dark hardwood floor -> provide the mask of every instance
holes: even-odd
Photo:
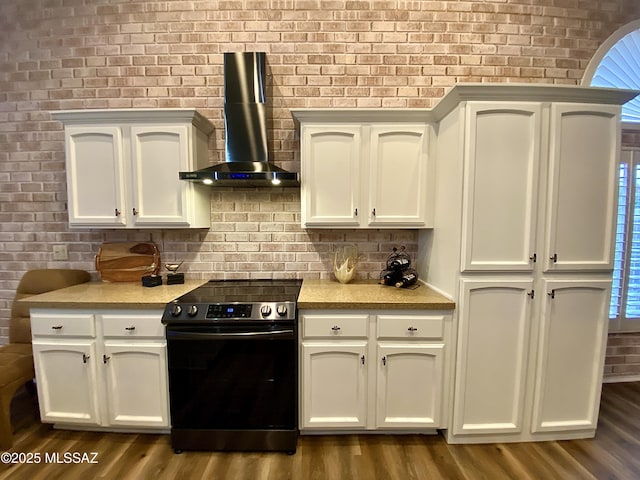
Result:
[[[321,436],[304,436],[299,439],[297,454],[291,456],[281,453],[247,453],[191,452],[175,455],[171,449],[168,435],[110,434],[54,430],[38,421],[36,400],[24,391],[17,397],[13,408],[17,429],[14,446],[10,453],[33,454],[40,453],[41,463],[0,464],[0,479],[155,479],[231,479],[235,480],[286,479],[389,479],[470,480],[531,479],[535,480],[570,479],[640,479],[640,383],[604,384],[598,432],[595,439],[551,442],[481,445],[447,445],[441,436],[404,435],[400,436],[371,435]],[[91,461],[91,452],[97,452],[95,463],[52,463],[52,454],[58,455],[61,462],[74,453],[88,455],[80,460]]]

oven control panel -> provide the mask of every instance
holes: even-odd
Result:
[[[295,302],[266,302],[244,303],[230,303],[196,304],[173,302],[166,307],[163,317],[163,324],[190,322],[209,322],[229,320],[275,321],[282,320],[295,320],[297,312]]]
[[[221,318],[252,318],[252,304],[210,304],[207,309],[206,318],[214,319]]]

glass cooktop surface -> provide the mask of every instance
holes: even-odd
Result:
[[[178,302],[198,304],[207,303],[229,303],[238,302],[242,303],[261,302],[296,302],[303,280],[293,279],[283,279],[277,280],[265,279],[263,280],[212,280],[177,299]]]

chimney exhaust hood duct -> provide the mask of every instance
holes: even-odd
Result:
[[[225,162],[214,166],[192,172],[180,172],[180,179],[195,181],[213,186],[299,186],[299,174],[295,172],[288,172],[269,162],[267,139],[267,127],[265,90],[266,56],[265,52],[238,52],[224,54],[224,109],[225,131]]]

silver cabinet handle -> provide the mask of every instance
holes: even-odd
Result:
[[[418,329],[412,326],[411,326],[406,329],[410,332],[416,332]]]
[[[342,329],[339,326],[335,325],[330,329],[335,332],[336,332]]]
[[[134,216],[138,215],[139,212],[137,211],[135,207],[132,210]]]
[[[527,295],[532,299],[534,299],[535,295],[535,291],[533,289],[529,292],[527,292]]]
[[[107,361],[112,357],[105,355],[103,355],[103,363],[106,364],[107,364]]]
[[[550,260],[554,261],[553,262],[553,263],[557,263],[558,257],[558,255],[559,254],[555,253],[551,256],[550,255]]]
[[[387,362],[386,356],[383,356],[382,358],[382,362],[385,367]]]
[[[358,217],[356,216],[358,216],[358,210],[356,207],[354,211],[354,216]]]
[[[128,326],[130,327],[125,327],[125,330],[129,331],[133,331],[137,328],[134,326]]]
[[[361,362],[363,366],[365,363],[365,355],[362,355],[361,358]]]
[[[534,263],[536,263],[537,259],[537,255],[538,254],[534,253],[528,258]]]
[[[376,208],[373,208],[372,211],[372,216],[375,217],[376,215]]]
[[[90,359],[90,355],[83,354],[83,363],[87,364],[89,357]]]
[[[63,325],[55,325],[51,327],[53,330],[61,330],[63,327]]]
[[[115,215],[116,217],[121,215],[121,211],[117,208],[115,208]]]
[[[550,298],[553,299],[555,298],[555,289],[552,289],[551,291],[547,293]]]

